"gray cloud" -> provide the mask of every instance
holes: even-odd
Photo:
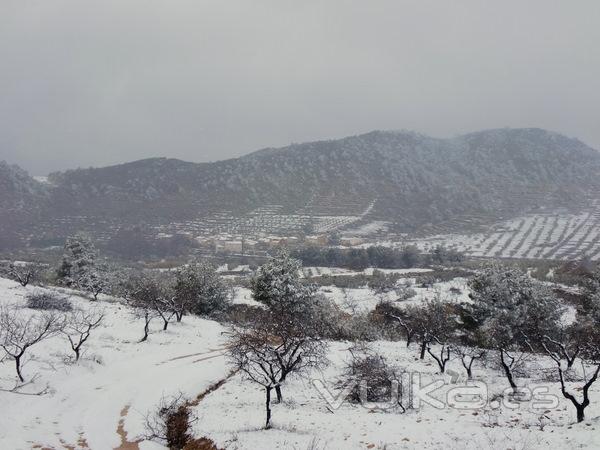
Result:
[[[535,126],[559,131],[600,148],[600,52],[599,1],[566,2],[561,0],[449,1],[415,0],[357,1],[219,0],[52,0],[33,2],[3,0],[0,13],[0,158],[23,166],[35,174],[80,166],[103,165],[152,156],[169,156],[198,162],[237,156],[262,147],[348,135],[376,129],[412,129],[436,136],[450,136],[483,128]]]

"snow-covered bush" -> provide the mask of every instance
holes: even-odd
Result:
[[[199,262],[184,267],[176,271],[173,289],[173,310],[176,314],[179,321],[184,313],[189,312],[200,315],[212,315],[224,312],[230,304],[230,289],[219,275],[214,266],[206,262]]]
[[[495,350],[498,357],[498,363],[503,370],[510,385],[516,393],[517,387],[515,380],[516,371],[522,368],[525,354],[534,350],[536,337],[553,333],[560,321],[564,308],[550,287],[536,281],[518,269],[491,264],[470,280],[472,304],[465,305],[466,317],[479,340],[478,344],[485,348]]]
[[[71,302],[68,298],[53,292],[47,291],[39,291],[28,294],[26,304],[29,309],[43,310],[70,311],[73,309]]]
[[[401,285],[397,290],[396,292],[397,296],[397,301],[405,301],[415,297],[417,294],[416,290],[409,286],[403,285]]]
[[[394,389],[400,389],[401,373],[399,369],[389,364],[383,356],[363,349],[356,353],[352,352],[352,356],[345,368],[342,376],[338,381],[338,386],[343,387],[351,383],[353,387],[350,391],[347,398],[351,403],[376,402],[385,402],[393,398],[392,393]],[[401,399],[398,397],[398,403],[401,407]]]

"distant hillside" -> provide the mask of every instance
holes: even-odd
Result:
[[[198,219],[211,212],[226,211],[235,217],[265,205],[281,205],[281,212],[311,215],[358,215],[372,205],[367,218],[391,222],[396,231],[436,229],[442,226],[461,228],[461,224],[511,216],[543,207],[574,207],[584,204],[599,191],[600,153],[577,140],[540,129],[499,129],[478,132],[451,139],[436,139],[410,132],[390,132],[378,131],[336,140],[314,142],[258,151],[243,157],[212,163],[198,164],[163,158],[143,160],[110,167],[75,170],[52,174],[47,185],[42,185],[16,169],[6,171],[6,165],[0,167],[0,188],[10,193],[8,202],[3,199],[2,207],[42,209],[44,219],[72,216],[83,217],[91,223],[160,223]]]
[[[0,161],[0,249],[22,245],[21,239],[25,235],[24,231],[29,230],[44,216],[43,212],[48,210],[48,193],[43,185],[32,178],[22,169],[15,165],[10,165],[4,161]]]

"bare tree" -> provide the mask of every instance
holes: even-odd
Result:
[[[600,374],[600,332],[597,327],[600,320],[600,285],[598,285],[594,292],[588,292],[577,312],[575,320],[572,324],[565,326],[559,326],[554,333],[549,332],[540,337],[540,346],[555,363],[563,396],[573,404],[576,410],[578,424],[583,421],[585,416],[585,410],[590,403],[589,390]],[[580,361],[583,374],[584,385],[574,390],[581,392],[582,396],[580,401],[574,393],[569,392],[565,375],[567,371],[573,371],[576,360]]]
[[[0,345],[4,350],[15,362],[16,373],[20,381],[24,383],[24,378],[21,371],[23,359],[27,350],[31,347],[45,339],[54,335],[60,331],[64,325],[64,319],[62,315],[52,311],[47,311],[39,315],[25,315],[15,307],[4,307],[0,312],[0,328],[2,331]]]
[[[272,341],[272,337],[264,330],[260,328],[256,330],[252,329],[240,329],[234,330],[228,346],[230,359],[236,369],[241,371],[248,379],[262,386],[265,390],[266,397],[265,401],[266,413],[266,419],[265,428],[270,428],[271,422],[271,393],[274,388],[279,386],[279,382],[282,372],[276,353],[277,344]]]
[[[376,312],[382,315],[386,319],[396,324],[401,327],[404,333],[406,342],[406,347],[409,347],[416,332],[414,325],[411,319],[414,315],[412,313],[415,307],[400,308],[394,305],[390,302],[380,302],[376,308]]]
[[[562,352],[553,351],[544,344],[547,348],[546,353],[555,361],[561,387],[561,392],[566,399],[570,400],[576,409],[577,419],[578,423],[584,421],[585,410],[590,403],[589,390],[593,384],[597,379],[600,372],[600,359],[599,354],[600,348],[594,349],[593,356],[580,360],[584,369],[584,385],[575,389],[582,392],[582,397],[581,401],[572,393],[568,391],[565,379],[565,372],[569,369],[568,364],[568,360]],[[592,366],[591,376],[586,378],[585,369],[586,365]]]
[[[24,287],[36,280],[43,267],[41,264],[35,262],[31,263],[22,263],[12,262],[7,265],[3,266],[0,271],[9,278],[20,283]]]
[[[125,288],[125,294],[129,303],[134,309],[134,316],[144,320],[144,335],[140,342],[146,341],[149,334],[149,327],[151,322],[154,318],[159,317],[163,320],[163,330],[167,330],[168,325],[174,314],[171,308],[171,302],[172,296],[170,291],[164,280],[154,277],[138,274],[135,278],[133,276]]]
[[[76,310],[68,316],[64,327],[61,331],[66,336],[75,355],[75,361],[79,360],[82,347],[89,338],[92,330],[98,328],[104,318],[104,313],[96,310],[85,311],[81,310]]]
[[[557,368],[563,396],[569,400],[576,407],[577,421],[578,423],[583,421],[585,417],[585,410],[590,403],[589,390],[600,374],[600,357],[598,354],[598,349],[594,349],[594,356],[582,360],[582,367],[587,363],[592,366],[592,375],[588,378],[584,378],[584,384],[580,389],[582,393],[582,401],[578,400],[575,395],[567,391],[564,375],[564,372],[559,362],[557,362]]]
[[[175,313],[172,308],[171,298],[167,292],[163,292],[155,297],[151,299],[150,307],[155,311],[157,317],[160,317],[163,322],[163,331],[166,331],[170,322],[175,315]]]
[[[481,359],[486,355],[486,351],[478,348],[467,345],[453,344],[451,347],[451,351],[459,358],[466,372],[468,380],[472,379],[473,374],[472,369],[473,365],[475,361]]]
[[[442,372],[445,370],[445,365],[450,356],[447,343],[451,334],[455,327],[455,319],[452,313],[451,305],[445,303],[438,297],[427,301],[423,305],[408,307],[406,311],[407,322],[414,331],[414,336],[420,341],[420,359],[424,359],[426,352],[430,354],[437,362]],[[441,345],[440,356],[435,355],[431,349],[432,343]]]
[[[99,294],[105,293],[110,289],[111,285],[110,279],[111,275],[108,268],[105,264],[99,264],[91,267],[82,272],[73,283],[74,286],[87,292],[93,296],[94,301],[97,301]]]
[[[185,297],[179,296],[175,294],[166,299],[169,308],[172,313],[175,317],[177,322],[182,322],[183,316],[189,312],[189,308],[190,304]]]
[[[143,335],[139,342],[144,342],[148,339],[150,330],[150,325],[153,319],[157,317],[155,310],[147,303],[136,303],[132,305],[134,309],[134,317],[138,319],[144,320]]]
[[[441,373],[445,373],[445,368],[447,363],[451,358],[451,347],[442,342],[440,344],[438,349],[439,353],[437,354],[433,351],[431,345],[427,346],[427,351],[430,355],[437,363]]]

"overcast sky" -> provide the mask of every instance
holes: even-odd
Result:
[[[376,129],[408,129],[442,137],[493,127],[541,127],[565,133],[600,149],[600,1],[596,0],[435,0],[344,1],[324,0],[84,0],[0,0],[0,158],[21,165],[35,175],[68,168],[105,165],[154,156],[168,156],[194,161],[209,161],[238,156],[260,148],[356,134]]]

